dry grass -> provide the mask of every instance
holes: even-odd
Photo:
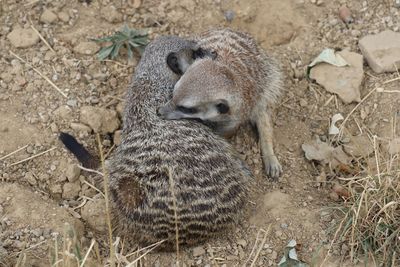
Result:
[[[358,260],[378,266],[400,266],[400,171],[398,168],[384,173],[379,172],[379,169],[383,170],[383,164],[377,160],[377,164],[381,165],[376,174],[346,178],[346,186],[350,193],[350,198],[346,200],[344,204],[338,208],[342,213],[342,218],[338,224],[331,245],[336,244],[340,245],[346,244],[349,249],[348,255],[353,262],[357,262]]]

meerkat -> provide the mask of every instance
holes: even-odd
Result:
[[[168,67],[174,65],[190,64],[194,54],[178,59],[185,61],[178,62],[175,54],[182,50],[192,51],[194,42],[171,36],[156,39],[147,45],[140,61],[128,90],[123,118],[123,125],[121,143],[107,163],[110,182],[109,188],[112,204],[121,233],[132,237],[140,243],[145,245],[164,240],[163,248],[168,249],[177,244],[193,245],[227,230],[237,223],[242,214],[251,185],[254,179],[247,166],[227,141],[214,133],[206,126],[198,122],[185,120],[164,120],[157,115],[157,106],[164,104],[171,98],[173,88],[179,76]],[[68,147],[75,147],[77,156],[82,155],[85,162],[90,164],[87,151],[76,148],[76,142]]]
[[[265,169],[268,175],[273,178],[279,177],[282,172],[282,168],[274,152],[273,145],[273,127],[271,119],[271,111],[278,100],[282,92],[281,72],[278,63],[257,45],[255,40],[248,34],[227,29],[208,30],[194,39],[197,44],[197,49],[200,48],[210,52],[199,59],[194,60],[190,66],[179,64],[182,53],[176,54],[175,64],[169,67],[178,74],[184,73],[174,87],[172,99],[165,105],[160,107],[158,111],[162,118],[171,120],[184,119],[197,119],[214,129],[218,133],[228,137],[235,133],[239,125],[249,121],[257,127]]]

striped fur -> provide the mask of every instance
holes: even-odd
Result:
[[[166,239],[164,247],[168,248],[174,245],[177,227],[180,244],[195,244],[228,229],[239,221],[253,178],[249,170],[229,144],[222,138],[214,134],[205,125],[192,121],[173,121],[161,119],[156,112],[157,107],[165,103],[171,98],[173,87],[179,77],[167,67],[166,58],[169,53],[192,47],[193,43],[177,37],[160,37],[147,46],[128,89],[121,144],[108,162],[110,177],[110,190],[117,221],[123,234],[134,238],[144,245]]]

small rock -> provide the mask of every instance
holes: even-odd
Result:
[[[364,77],[363,64],[363,59],[362,55],[344,50],[337,53],[341,56],[348,62],[350,66],[338,67],[326,63],[322,63],[317,65],[311,69],[310,76],[311,78],[316,80],[316,82],[324,87],[328,92],[335,93],[346,103],[357,102],[361,102],[360,91],[360,87]]]
[[[62,120],[67,120],[71,117],[72,113],[72,111],[68,106],[62,105],[64,106],[61,106],[55,110],[54,109],[53,114],[57,119]]]
[[[232,22],[235,16],[235,12],[232,10],[228,10],[224,12],[224,16],[225,18],[228,22]]]
[[[7,37],[13,46],[19,48],[26,48],[34,45],[39,42],[40,39],[38,35],[31,29],[27,29],[15,28],[14,30],[7,35]]]
[[[61,194],[62,192],[62,188],[60,184],[55,184],[51,186],[50,189],[50,190],[53,195],[57,194]]]
[[[80,187],[79,182],[75,183],[72,183],[68,182],[70,183],[65,183],[63,187],[63,191],[62,195],[64,199],[71,199],[76,198],[79,194],[81,188]]]
[[[107,226],[106,222],[105,201],[103,197],[99,194],[92,198],[94,199],[88,201],[82,209],[81,211],[81,215],[84,220],[88,223],[91,228],[97,231],[102,233],[106,232]]]
[[[113,138],[113,143],[117,146],[119,146],[121,143],[121,135],[122,131],[120,130],[116,130],[118,131],[115,131]]]
[[[72,122],[70,125],[70,126],[74,131],[79,132],[84,132],[89,133],[93,130],[91,128],[84,124],[80,123]]]
[[[59,12],[58,14],[58,18],[63,22],[67,23],[70,19],[70,17],[68,13],[61,11],[63,12]]]
[[[119,102],[116,107],[116,111],[118,112],[119,117],[122,117],[124,110],[124,102]]]
[[[300,103],[299,103],[301,107],[306,107],[308,104],[306,100],[302,98],[300,99]]]
[[[79,54],[88,55],[92,55],[96,53],[100,48],[95,42],[85,41],[86,42],[81,42],[73,48],[73,51]]]
[[[203,255],[207,252],[205,250],[202,246],[198,246],[198,247],[193,248],[192,254],[193,252],[193,257],[198,257]]]
[[[85,106],[81,108],[80,121],[88,125],[97,133],[101,133],[104,134],[108,133],[112,133],[119,128],[120,122],[117,115],[117,111],[107,109],[89,106]]]
[[[338,11],[340,19],[345,23],[348,24],[352,23],[354,21],[352,17],[351,11],[345,6],[341,6]]]
[[[46,9],[42,14],[40,18],[40,21],[44,23],[48,23],[49,24],[54,22],[58,19],[57,15],[50,10],[48,9]]]
[[[390,154],[392,155],[400,153],[400,138],[396,138],[396,139],[391,140],[388,145],[387,149],[389,153]]]
[[[366,157],[373,153],[374,152],[374,148],[372,143],[367,136],[362,135],[360,136],[354,136],[350,137],[350,143],[348,144],[343,145],[344,149],[345,152],[350,155],[354,157]]]
[[[79,178],[81,170],[76,164],[70,164],[66,167],[65,174],[69,182],[74,182]]]
[[[122,22],[123,18],[122,14],[118,12],[114,6],[113,5],[109,5],[107,6],[102,8],[101,10],[101,14],[104,19],[111,23],[115,23]]]
[[[361,51],[363,55],[366,59],[370,67],[377,73],[391,72],[395,72],[397,68],[400,68],[400,34],[389,30],[387,30],[375,35],[369,35],[362,38],[359,42],[359,46]]]
[[[31,172],[27,172],[25,175],[25,178],[28,182],[30,184],[33,186],[35,186],[37,183],[36,179]]]

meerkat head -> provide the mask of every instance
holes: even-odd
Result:
[[[240,123],[239,119],[236,115],[240,114],[241,105],[240,98],[236,95],[234,75],[227,67],[219,63],[212,58],[207,56],[203,58],[195,60],[192,64],[186,67],[183,75],[175,85],[172,99],[165,105],[158,109],[158,113],[162,118],[171,120],[182,119],[196,119],[201,121],[212,128],[217,132],[224,135],[228,135],[235,130]],[[177,66],[180,66],[178,62]]]

